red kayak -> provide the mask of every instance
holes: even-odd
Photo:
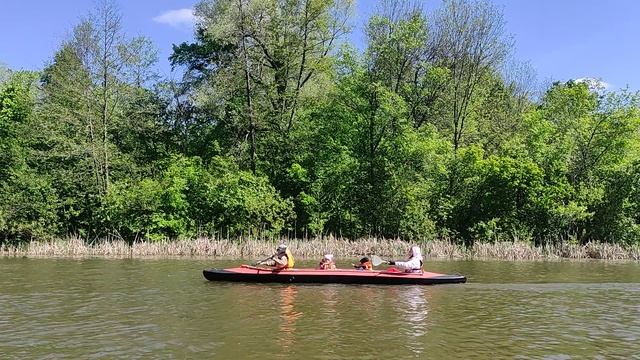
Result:
[[[352,284],[372,284],[405,285],[409,284],[420,285],[426,285],[460,283],[466,283],[466,277],[462,275],[450,275],[430,272],[410,273],[401,272],[396,269],[367,271],[351,269],[317,270],[319,269],[295,269],[275,270],[266,268],[243,265],[241,267],[224,269],[213,269],[203,270],[203,274],[206,280],[215,281],[249,282],[272,283],[329,283]]]

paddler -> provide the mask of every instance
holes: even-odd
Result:
[[[258,265],[264,265],[273,267],[278,270],[289,269],[294,267],[294,259],[292,254],[285,244],[280,244],[277,248],[276,253],[269,258],[259,262],[258,261]]]
[[[318,269],[323,270],[329,270],[336,269],[336,265],[332,254],[325,254],[321,260],[318,266]]]
[[[387,261],[388,264],[396,266],[396,268],[405,272],[422,272],[423,262],[423,258],[421,254],[421,249],[417,246],[412,246],[409,251],[409,259],[406,261]]]
[[[368,257],[363,257],[362,259],[361,257],[359,264],[352,264],[355,269],[360,270],[371,270],[374,268],[373,267],[372,263]]]

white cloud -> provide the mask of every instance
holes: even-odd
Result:
[[[182,8],[184,9],[170,10],[165,12],[151,19],[157,23],[166,24],[177,28],[192,27],[195,22],[195,17],[192,9],[188,8]]]
[[[590,77],[582,77],[584,78],[579,78],[574,80],[575,82],[580,83],[585,83],[590,89],[597,90],[605,90],[609,89],[613,86],[612,85],[602,80],[602,79]]]

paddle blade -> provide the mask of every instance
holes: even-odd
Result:
[[[372,255],[371,259],[373,267],[374,266],[378,266],[386,262],[386,261],[381,258],[380,257],[376,255]]]

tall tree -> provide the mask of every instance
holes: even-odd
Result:
[[[511,47],[511,39],[505,35],[505,23],[502,13],[485,0],[447,0],[441,8],[434,15],[432,28],[433,32],[431,50],[436,63],[449,69],[450,112],[447,117],[452,129],[452,139],[454,151],[458,150],[462,143],[462,139],[467,127],[467,122],[473,110],[475,96],[480,82],[490,73],[500,68]]]
[[[100,203],[109,190],[112,182],[123,176],[135,176],[135,160],[147,162],[150,157],[124,153],[131,152],[138,148],[130,144],[146,144],[145,138],[128,141],[132,132],[138,131],[138,135],[148,134],[142,125],[152,123],[159,124],[158,117],[164,111],[156,106],[163,103],[149,104],[158,100],[142,87],[147,86],[154,78],[150,68],[155,56],[151,44],[142,38],[127,40],[121,29],[121,17],[114,2],[102,1],[88,18],[81,21],[55,55],[52,63],[43,73],[41,103],[37,110],[37,122],[40,130],[38,166],[41,171],[51,175],[55,180],[64,206],[60,215],[70,232],[103,231],[97,221]]]
[[[366,27],[366,31],[368,44],[366,52],[369,72],[375,79],[385,85],[392,91],[403,97],[409,109],[409,113],[416,128],[420,128],[425,122],[435,122],[434,117],[441,107],[438,102],[442,99],[443,93],[446,87],[447,71],[434,65],[432,55],[429,50],[429,30],[426,16],[422,8],[415,3],[408,0],[385,0],[369,21]]]
[[[259,146],[262,141],[259,137],[274,136],[277,146],[286,153],[291,132],[295,124],[297,112],[310,84],[320,79],[330,64],[330,54],[339,39],[348,29],[347,21],[352,2],[308,0],[287,1],[205,0],[197,5],[196,14],[200,20],[199,40],[204,40],[200,46],[181,45],[172,58],[192,69],[204,69],[210,77],[206,91],[218,99],[218,104],[223,100],[224,114],[219,120],[230,122],[230,128],[235,128],[240,146],[248,144],[247,164],[249,168],[256,169],[259,162]],[[210,61],[215,62],[223,58],[228,59],[226,63],[215,66],[198,65],[192,62]],[[193,54],[207,49],[221,54],[198,56]]]
[[[145,85],[153,76],[150,69],[156,58],[156,53],[148,39],[142,38],[126,39],[122,30],[121,15],[114,0],[102,0],[97,5],[94,11],[78,25],[74,29],[71,39],[64,44],[59,59],[66,65],[48,72],[61,75],[49,77],[48,81],[56,84],[50,93],[53,98],[59,97],[56,90],[60,85],[70,91],[68,95],[81,101],[83,109],[81,114],[77,114],[76,118],[87,124],[89,143],[95,171],[96,182],[101,192],[108,193],[112,175],[112,166],[116,151],[111,137],[123,117],[123,109],[127,100],[131,98],[129,89]],[[74,83],[74,78],[79,76],[84,77],[80,83]]]
[[[34,238],[49,237],[57,232],[56,212],[58,205],[56,195],[49,178],[34,168],[33,153],[34,138],[38,133],[34,128],[34,109],[38,95],[37,84],[38,74],[31,72],[14,72],[4,84],[0,84],[0,243],[5,241],[28,240]]]

